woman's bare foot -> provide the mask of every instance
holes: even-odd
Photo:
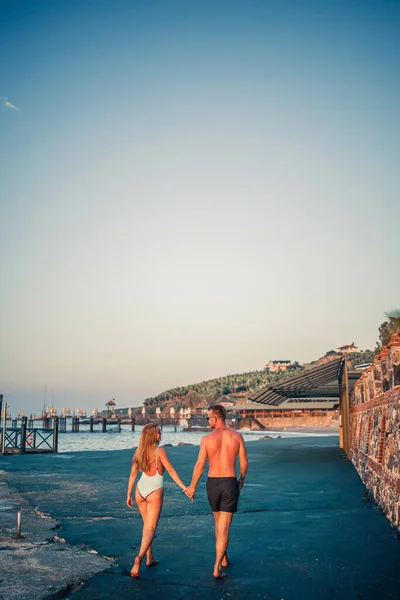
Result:
[[[139,577],[139,573],[140,565],[141,562],[138,556],[134,559],[134,565],[131,570],[130,573],[131,577],[135,577],[135,578]]]
[[[218,579],[222,579],[226,577],[226,574],[222,571],[220,566],[216,565],[215,564],[213,574],[214,578]]]
[[[146,562],[146,566],[148,567],[152,567],[158,564],[159,562],[159,561],[153,558],[151,560],[147,560]]]
[[[223,567],[228,567],[229,565],[229,561],[227,553],[226,552],[222,560],[221,565]]]

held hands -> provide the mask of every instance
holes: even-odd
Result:
[[[188,486],[184,491],[188,498],[193,501],[194,498],[195,488],[194,486]]]

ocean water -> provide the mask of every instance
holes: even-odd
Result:
[[[137,447],[140,438],[142,427],[138,425],[133,433],[130,425],[122,425],[119,433],[116,425],[107,425],[107,432],[102,432],[99,424],[92,433],[89,430],[89,425],[80,425],[80,431],[76,433],[68,432],[59,434],[59,452],[71,452],[127,449]],[[199,445],[202,437],[208,433],[207,431],[197,431],[193,429],[189,432],[183,431],[183,427],[178,426],[175,433],[174,426],[163,426],[161,445],[171,445],[176,446],[180,443]],[[306,430],[299,432],[263,431],[254,431],[240,430],[243,436],[245,441],[255,441],[267,435],[272,438],[283,437],[305,436],[309,437],[332,435],[332,433],[311,432]]]

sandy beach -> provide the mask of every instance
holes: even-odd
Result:
[[[366,503],[362,497],[366,491],[353,466],[339,450],[337,437],[301,437],[294,439],[267,439],[248,443],[249,471],[232,527],[230,546],[231,563],[225,581],[215,582],[212,577],[214,545],[213,520],[205,494],[204,474],[194,502],[190,502],[166,475],[165,504],[153,548],[160,564],[155,569],[144,569],[140,580],[133,580],[126,575],[140,540],[142,522],[136,509],[131,512],[125,505],[126,486],[132,454],[129,450],[63,453],[51,455],[11,456],[1,457],[0,552],[0,597],[5,600],[65,598],[87,600],[142,598],[206,598],[210,599],[259,598],[302,600],[398,599],[400,586],[400,542],[382,512],[372,501]],[[169,456],[185,482],[189,482],[198,447],[168,447]],[[14,540],[17,510],[22,511],[22,540]]]

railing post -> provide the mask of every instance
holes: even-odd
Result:
[[[6,426],[6,415],[7,407],[6,403],[4,403],[2,409],[2,432],[1,449],[3,456],[5,453],[5,446]]]
[[[107,419],[103,417],[102,420],[102,432],[106,432],[107,426]]]
[[[59,423],[59,419],[56,415],[53,420],[53,453],[57,453],[58,451],[58,443]]]
[[[25,453],[26,433],[27,427],[27,418],[28,417],[24,416],[21,419],[21,438],[20,449],[20,453],[23,454]]]
[[[134,433],[135,429],[135,419],[133,416],[131,420],[132,422],[132,430]]]
[[[94,419],[92,415],[90,418],[90,432],[93,432],[94,423]]]

